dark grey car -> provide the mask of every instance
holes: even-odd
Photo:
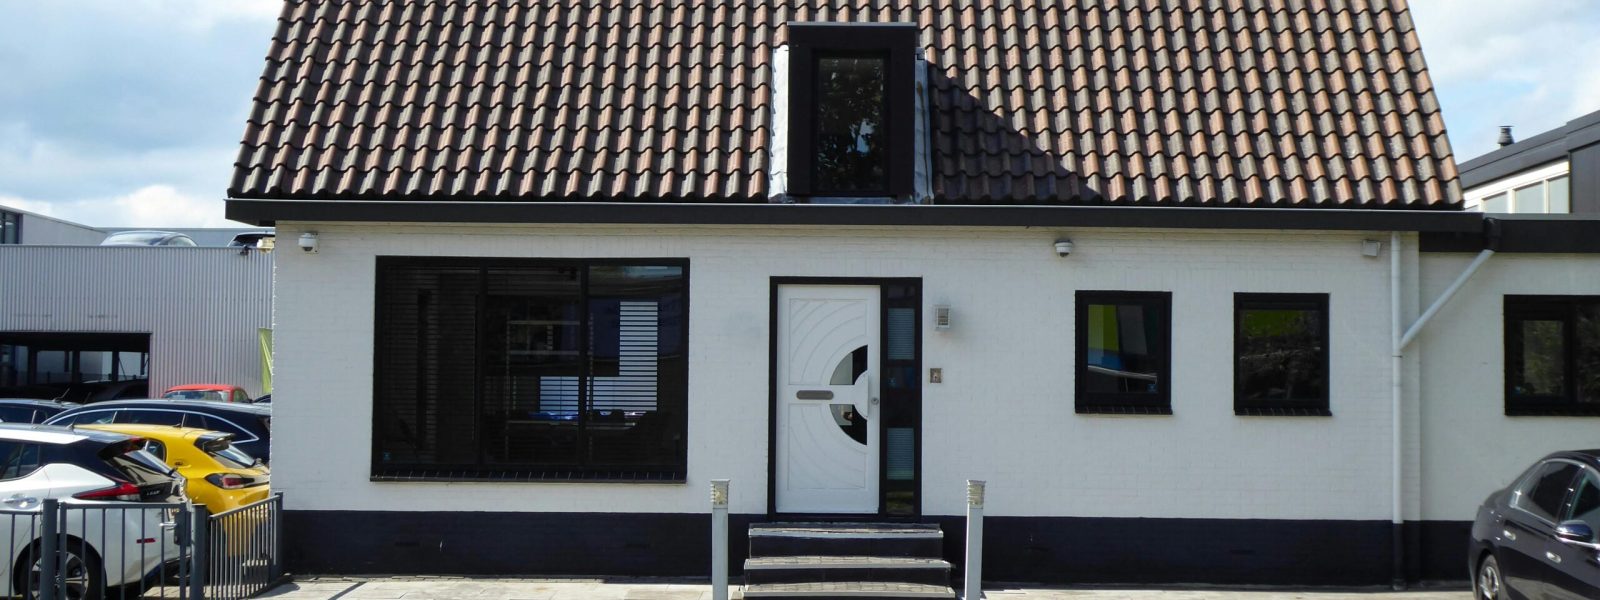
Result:
[[[117,424],[150,424],[192,427],[234,434],[233,445],[254,457],[266,461],[270,461],[270,405],[261,405],[187,400],[149,399],[145,400],[119,400],[95,403],[63,412],[45,422],[50,425]]]
[[[1474,522],[1468,559],[1476,598],[1487,600],[1575,600],[1600,598],[1600,540],[1595,537],[1600,528],[1600,449],[1554,453],[1540,460],[1507,487],[1490,495],[1483,503]]]

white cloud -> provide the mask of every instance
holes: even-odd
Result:
[[[1513,125],[1519,139],[1558,127],[1567,121],[1600,109],[1600,35],[1600,4],[1591,0],[1519,0],[1515,2],[1462,2],[1458,0],[1410,0],[1412,14],[1443,110],[1458,162],[1493,150],[1499,125]]]
[[[242,227],[247,226],[224,218],[224,202],[220,197],[212,198],[200,197],[184,193],[169,185],[155,184],[138,188],[127,194],[100,198],[60,200],[47,202],[0,194],[0,204],[95,227],[197,228],[202,227]]]
[[[200,198],[184,194],[167,185],[153,185],[141,188],[127,195],[110,199],[119,223],[104,223],[108,226],[139,226],[145,223],[155,223],[170,227],[215,227],[240,226],[224,218],[224,201],[220,198]]]
[[[12,208],[57,218],[62,218],[56,212],[56,204],[42,201],[30,200],[14,196],[0,195],[0,207]]]

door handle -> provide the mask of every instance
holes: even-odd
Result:
[[[875,419],[880,400],[878,395],[876,374],[868,372],[868,379],[869,409],[872,415]]]
[[[1502,534],[1506,539],[1514,542],[1517,538],[1516,534],[1509,530],[1502,529]]]
[[[19,494],[10,497],[4,500],[4,504],[25,508],[29,507],[38,502],[38,498],[26,497]]]
[[[1547,551],[1545,554],[1546,558],[1557,564],[1561,564],[1562,560],[1560,556],[1552,552]]]

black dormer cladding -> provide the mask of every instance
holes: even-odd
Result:
[[[852,23],[792,22],[788,24],[790,47],[788,142],[788,194],[800,197],[832,193],[815,180],[817,148],[816,134],[818,113],[817,66],[819,58],[829,55],[883,56],[886,64],[884,115],[887,142],[886,195],[897,198],[913,195],[915,115],[915,76],[918,30],[912,23]]]

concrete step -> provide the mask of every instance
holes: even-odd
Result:
[[[869,598],[879,600],[905,600],[956,599],[956,592],[948,586],[902,583],[874,582],[818,582],[814,583],[789,583],[749,585],[743,589],[743,599],[807,599],[830,598]]]
[[[899,523],[769,523],[750,526],[749,530],[750,554],[752,558],[795,556],[857,556],[943,558],[943,533],[937,524]]]
[[[949,586],[951,565],[946,561],[939,559],[904,557],[839,556],[786,556],[748,559],[744,565],[746,581],[750,584],[825,582],[894,582],[945,586]]]

